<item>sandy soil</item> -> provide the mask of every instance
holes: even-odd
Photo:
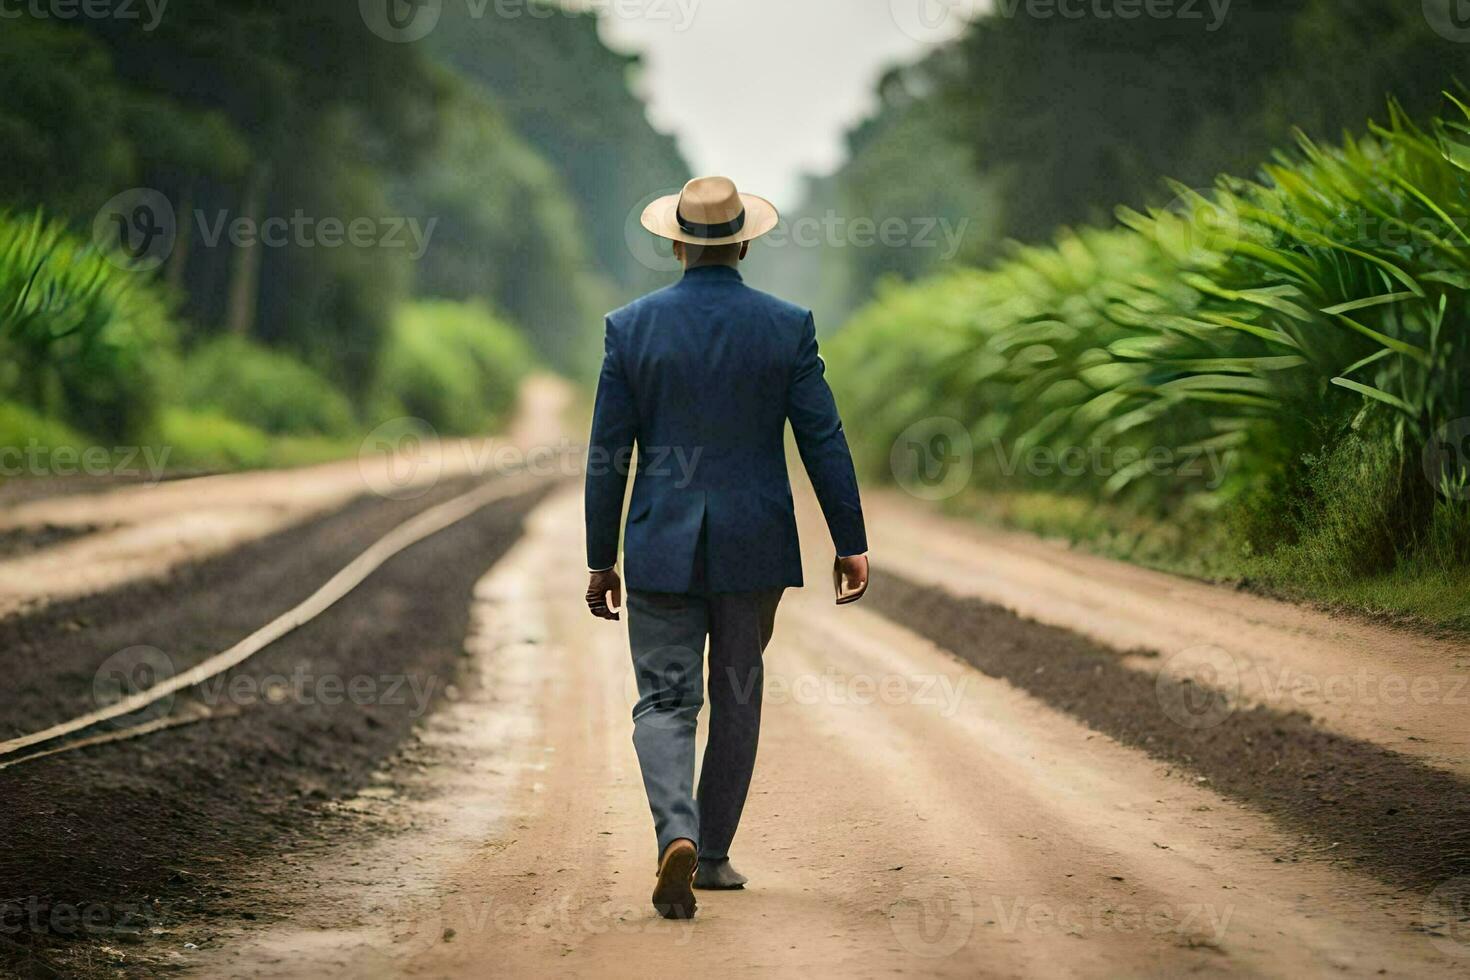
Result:
[[[0,534],[28,538],[53,536],[69,527],[89,531],[51,547],[25,550],[0,561],[0,617],[166,574],[180,565],[223,552],[341,508],[357,497],[373,494],[396,500],[416,499],[445,480],[491,476],[511,463],[551,459],[544,454],[561,446],[560,417],[572,395],[566,383],[548,376],[532,378],[524,387],[516,423],[502,439],[442,440],[402,443],[369,432],[357,457],[309,467],[225,474],[116,487],[94,492],[64,492],[0,508]]]
[[[1306,713],[1337,730],[1419,758],[1463,777],[1470,769],[1470,641],[1446,639],[1323,612],[1089,555],[1026,535],[999,532],[943,517],[894,491],[865,494],[874,551],[887,567],[919,582],[986,599],[1033,619],[1079,632],[1118,650],[1142,649],[1160,656],[1132,658],[1130,666],[1143,671],[1165,670],[1182,677],[1195,676],[1236,692],[1241,700]]]
[[[736,893],[704,893],[694,923],[658,920],[649,906],[654,864],[652,833],[630,738],[634,696],[624,626],[592,620],[582,603],[580,490],[574,480],[527,518],[527,534],[498,562],[491,541],[509,541],[494,515],[483,515],[484,544],[453,531],[385,567],[335,618],[271,651],[253,670],[335,658],[374,667],[426,663],[447,685],[438,709],[414,728],[288,713],[237,748],[204,725],[38,763],[20,822],[63,858],[66,828],[110,819],[108,800],[137,804],[110,823],[96,862],[108,874],[136,858],[155,873],[150,895],[202,895],[123,961],[203,976],[646,976],[673,973],[931,976],[1462,975],[1470,967],[1470,922],[1425,895],[1351,869],[1318,837],[1331,826],[1333,800],[1293,824],[1286,810],[1198,776],[1200,729],[1172,725],[1141,737],[1083,707],[1162,672],[1228,691],[1233,722],[1205,730],[1226,737],[1255,702],[1318,722],[1268,735],[1249,749],[1270,765],[1271,736],[1299,753],[1274,757],[1319,766],[1325,759],[1355,814],[1364,816],[1381,802],[1382,774],[1359,773],[1352,760],[1367,756],[1319,751],[1336,733],[1432,766],[1461,799],[1470,772],[1470,646],[1337,618],[956,523],[896,494],[869,493],[869,521],[876,564],[907,580],[908,596],[835,609],[827,592],[830,552],[808,488],[797,488],[810,589],[788,593],[769,655],[762,761],[734,854],[751,887]],[[0,701],[20,729],[70,714],[87,698],[99,657],[128,643],[153,643],[192,655],[259,624],[282,598],[277,579],[311,586],[407,513],[484,469],[486,443],[457,462],[388,481],[407,501],[371,495],[383,475],[357,463],[113,489],[21,503],[1,520],[0,615],[50,601],[43,612],[0,621],[11,647],[29,659],[26,685]],[[561,446],[565,388],[532,384],[522,421],[502,446]],[[1024,662],[1101,669],[1112,678],[1107,692],[1027,680]],[[223,807],[284,829],[274,841],[209,815]],[[203,831],[219,832],[206,889],[190,867]],[[1354,847],[1402,851],[1402,841],[1359,832]],[[1461,855],[1464,833],[1446,833],[1440,850]],[[81,794],[66,809],[47,803],[49,791]],[[1420,795],[1432,781],[1398,764]],[[966,595],[1005,609],[959,609]]]
[[[360,802],[389,809],[408,830],[370,847],[343,848],[293,872],[301,899],[286,921],[215,938],[184,960],[202,976],[655,976],[681,972],[725,975],[1146,976],[1464,975],[1470,946],[1422,931],[1436,913],[1419,898],[1322,862],[1277,860],[1293,843],[1270,822],[1089,729],[1001,680],[985,676],[861,605],[836,609],[820,587],[788,594],[770,653],[763,755],[734,859],[753,881],[743,893],[704,893],[694,922],[660,921],[648,906],[654,860],[651,829],[629,737],[632,683],[622,627],[592,620],[580,606],[579,497],[571,488],[547,501],[529,520],[527,535],[476,589],[477,696],[434,722],[425,739],[438,753],[393,799]],[[819,550],[810,548],[809,582],[824,582]]]

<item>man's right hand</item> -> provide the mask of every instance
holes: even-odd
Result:
[[[869,564],[867,554],[838,558],[834,568],[834,581],[837,605],[858,601],[867,590],[869,579]]]
[[[586,601],[590,611],[596,617],[611,620],[620,620],[617,610],[621,607],[622,600],[620,579],[615,569],[590,572],[590,581],[586,596]]]

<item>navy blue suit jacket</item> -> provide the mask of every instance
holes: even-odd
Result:
[[[595,405],[584,489],[588,568],[608,568],[617,562],[620,522],[632,448],[637,445],[637,467],[625,536],[624,578],[628,589],[663,592],[736,592],[802,585],[801,561],[784,447],[785,423],[790,420],[800,454],[817,494],[839,556],[862,554],[867,548],[859,491],[848,447],[818,351],[813,318],[808,311],[745,285],[733,267],[712,266],[691,268],[678,283],[641,298],[606,317],[605,355]]]

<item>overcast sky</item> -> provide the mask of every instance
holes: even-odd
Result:
[[[842,161],[844,131],[874,109],[873,86],[885,67],[918,57],[932,44],[954,37],[959,11],[975,8],[976,0],[586,0],[601,12],[604,42],[620,50],[641,52],[645,58],[644,95],[653,125],[674,135],[695,173],[729,175],[744,190],[768,196],[781,208],[798,204],[802,173],[829,173]]]

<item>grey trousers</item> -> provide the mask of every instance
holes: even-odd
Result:
[[[629,591],[626,607],[633,664],[640,697],[633,712],[635,746],[655,826],[659,856],[674,839],[687,838],[697,843],[701,859],[726,858],[745,802],[757,752],[763,689],[763,653],[772,635],[777,606],[784,590],[739,593],[681,594]],[[704,653],[706,638],[709,642],[710,727],[696,799],[694,788],[697,718],[704,701]]]

